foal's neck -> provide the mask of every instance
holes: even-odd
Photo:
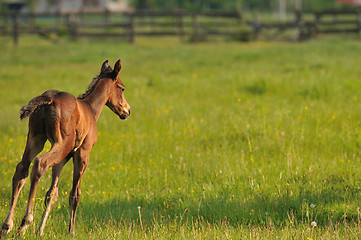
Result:
[[[95,119],[98,120],[100,116],[101,112],[109,97],[108,95],[111,82],[107,79],[102,79],[98,81],[98,82],[91,93],[87,96],[83,100],[88,103],[92,112],[93,112]]]

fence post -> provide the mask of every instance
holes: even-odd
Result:
[[[68,31],[70,35],[71,40],[77,40],[78,36],[78,24],[75,18],[76,18],[75,15],[71,14],[69,14],[68,13],[66,22],[67,22]]]
[[[183,12],[179,11],[177,11],[175,15],[176,19],[176,26],[178,29],[178,33],[181,41],[184,42],[184,38],[185,32],[184,34],[183,18]]]
[[[295,27],[296,27],[293,39],[295,41],[297,41],[301,40],[302,36],[303,23],[302,22],[302,14],[299,10],[295,11]]]
[[[199,42],[200,38],[199,40],[199,29],[198,14],[194,12],[193,14],[192,12],[192,16],[193,30],[193,34],[192,41],[196,43]]]
[[[317,13],[316,11],[315,16],[315,34],[316,38],[319,32],[319,26],[321,19],[322,14],[321,13]]]
[[[136,14],[132,13],[128,16],[130,16],[129,27],[129,42],[134,44],[136,40],[135,37],[135,15]]]
[[[109,22],[109,20],[111,13],[108,9],[105,9],[104,12],[104,22],[107,23]]]
[[[18,19],[19,14],[20,10],[25,4],[24,2],[8,2],[6,3],[5,3],[8,7],[10,11],[10,15],[13,22],[13,41],[15,46],[18,45],[19,26],[17,25],[19,24]]]
[[[13,39],[14,45],[18,45],[18,20],[17,13],[13,12],[11,15],[13,23]]]
[[[254,40],[256,40],[257,41],[262,28],[259,14],[257,11],[254,16],[253,31],[254,29]]]

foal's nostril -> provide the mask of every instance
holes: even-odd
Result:
[[[131,111],[129,108],[128,113],[130,116]]]

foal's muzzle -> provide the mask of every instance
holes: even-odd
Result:
[[[124,109],[121,115],[118,116],[123,120],[127,119],[130,115],[130,109],[128,110]]]

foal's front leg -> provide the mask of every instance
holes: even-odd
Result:
[[[74,154],[73,161],[74,166],[73,175],[73,185],[69,198],[70,212],[70,216],[69,233],[71,234],[75,234],[75,222],[77,207],[78,207],[81,194],[81,180],[84,173],[85,172],[89,162],[89,151],[85,150],[81,148]]]

